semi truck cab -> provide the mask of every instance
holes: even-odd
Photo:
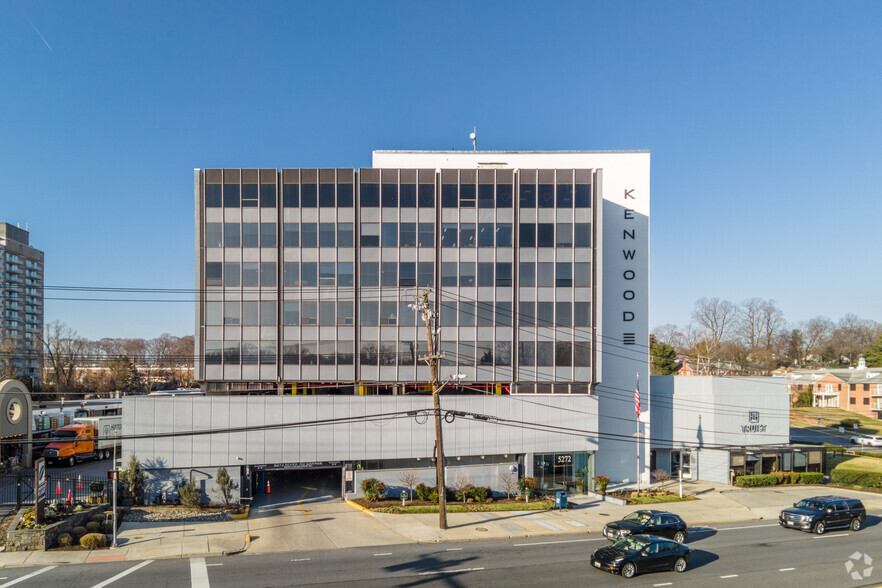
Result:
[[[56,440],[46,446],[43,453],[44,457],[49,464],[63,463],[72,466],[81,461],[98,458],[94,450],[95,428],[90,424],[71,424],[59,428],[53,433]]]

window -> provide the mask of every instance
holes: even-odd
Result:
[[[537,247],[554,247],[554,223],[538,223],[537,226],[537,238],[536,236]]]
[[[224,184],[223,189],[224,208],[234,208],[239,207],[239,184]]]
[[[458,226],[456,223],[444,223],[441,227],[441,247],[457,247]]]
[[[476,344],[476,351],[477,365],[490,366],[494,365],[493,355],[494,345],[492,341],[478,341]]]
[[[259,262],[246,262],[242,264],[242,285],[246,287],[255,286],[259,285]]]
[[[411,366],[415,365],[416,356],[415,349],[415,341],[400,341],[398,345],[398,365],[407,366]]]
[[[237,262],[224,262],[224,268],[223,285],[226,287],[235,287],[240,286],[240,264]]]
[[[333,326],[337,324],[336,307],[336,303],[333,301],[319,301],[319,326]]]
[[[318,306],[316,301],[301,301],[301,325],[318,325]]]
[[[239,341],[224,341],[223,358],[224,365],[237,365],[241,363],[240,354],[241,346]]]
[[[360,345],[360,363],[363,365],[378,365],[378,346],[376,342],[368,342],[362,341]]]
[[[579,327],[585,327],[590,326],[590,303],[586,302],[575,302],[573,306],[574,312],[574,326]]]
[[[316,262],[303,262],[301,265],[301,286],[306,287],[313,287],[318,286],[318,268]]]
[[[399,307],[398,314],[399,326],[413,326],[417,324],[417,314],[415,310],[409,307],[412,303],[405,301],[399,301]],[[422,325],[422,315],[420,315],[419,319]]]
[[[379,192],[379,184],[371,183],[362,183],[360,186],[360,207],[378,207],[380,203]]]
[[[520,341],[518,344],[518,360],[519,366],[528,367],[534,366],[535,362],[535,343],[531,341]]]
[[[460,366],[471,367],[475,365],[475,344],[471,341],[460,341],[458,345],[456,357]]]
[[[558,262],[556,265],[556,287],[568,287],[572,286],[572,264],[568,262]]]
[[[572,306],[571,302],[565,301],[563,302],[559,301],[555,303],[555,317],[556,325],[560,327],[572,327]]]
[[[532,301],[519,301],[518,306],[518,312],[519,326],[528,327],[535,326],[535,303]]]
[[[555,365],[561,367],[568,367],[572,366],[572,343],[570,342],[557,341],[555,344]]]
[[[458,193],[456,184],[442,184],[441,189],[441,206],[445,208],[454,208],[458,207]]]
[[[242,192],[241,207],[258,207],[259,193],[258,184],[242,184]]]
[[[239,247],[241,243],[240,236],[240,227],[239,223],[224,223],[224,247]]]
[[[520,184],[519,189],[519,204],[520,208],[536,208],[536,186],[533,184]]]
[[[434,239],[434,224],[430,223],[418,223],[418,245],[421,247],[434,247],[435,244]]]
[[[205,341],[205,361],[206,365],[220,365],[222,362],[222,341]]]
[[[478,239],[477,241],[478,247],[494,247],[494,225],[491,223],[480,223],[478,226]]]
[[[381,342],[379,352],[379,361],[380,365],[386,365],[391,366],[396,365],[397,361],[396,356],[396,347],[394,343]]]
[[[319,223],[319,247],[336,247],[336,238],[337,228],[334,223]]]
[[[536,343],[536,366],[549,367],[554,365],[554,342],[550,341],[540,341]]]
[[[511,208],[513,204],[513,186],[510,184],[498,184],[496,187],[496,208]]]
[[[381,223],[381,245],[384,247],[398,247],[398,227],[396,223]]]
[[[336,342],[334,341],[323,340],[318,342],[318,357],[320,365],[334,365],[336,361]]]
[[[283,207],[291,208],[295,208],[299,207],[299,185],[295,184],[283,184]]]
[[[477,262],[477,285],[480,287],[492,287],[494,284],[494,267],[492,262]]]
[[[456,287],[458,282],[458,270],[456,262],[441,262],[441,287]]]
[[[299,247],[300,240],[299,237],[299,224],[295,223],[285,223],[283,226],[283,247]]]
[[[346,207],[352,207],[354,202],[353,193],[353,184],[337,184],[337,207],[341,208]]]
[[[398,264],[395,262],[381,262],[380,267],[380,285],[386,287],[397,286],[397,276]]]
[[[299,262],[283,262],[283,286],[288,287],[300,287],[300,271]]]
[[[520,223],[519,230],[519,247],[536,247],[536,225],[532,223]]]
[[[856,404],[856,398],[852,397],[849,399],[850,403],[851,404]]]
[[[414,287],[417,285],[416,276],[416,262],[401,262],[399,265],[399,286],[404,287]]]
[[[418,265],[417,286],[422,287],[434,287],[434,264],[431,262],[419,262]]]
[[[416,231],[416,223],[400,223],[399,228],[399,241],[401,247],[416,247],[417,236]]]
[[[554,284],[554,263],[548,262],[539,262],[537,265],[537,285],[540,287],[552,287]]]
[[[480,327],[489,327],[494,325],[494,308],[492,302],[484,302],[478,301],[476,304],[476,324]]]
[[[223,311],[221,302],[206,302],[205,305],[206,325],[223,325]]]
[[[535,262],[519,262],[519,285],[522,287],[531,287],[535,286],[535,268],[536,270]]]
[[[335,189],[334,184],[328,184],[324,183],[319,185],[319,206],[322,207],[332,208],[336,206]]]
[[[283,325],[288,326],[296,326],[300,324],[299,311],[299,302],[295,301],[284,301],[282,306],[283,312]]]
[[[379,326],[379,305],[377,301],[361,301],[359,306],[360,310],[360,324],[363,326]]]
[[[260,247],[276,247],[276,223],[260,223]]]
[[[459,285],[462,287],[473,287],[476,283],[476,264],[473,262],[460,262],[459,267]]]
[[[475,326],[475,303],[463,301],[459,303],[459,313],[458,326]]]
[[[319,286],[328,286],[332,287],[336,285],[336,262],[319,262]]]
[[[350,247],[354,246],[354,242],[353,223],[337,223],[337,243],[338,247]]]
[[[500,366],[511,366],[511,341],[497,341],[495,344],[495,365]]]
[[[556,246],[569,248],[573,246],[573,225],[566,223],[558,223],[556,226]]]
[[[434,199],[434,184],[419,184],[419,206],[422,207],[432,208],[435,206]]]
[[[381,190],[381,202],[383,207],[398,208],[398,190],[396,184],[383,184]]]
[[[512,326],[512,303],[505,301],[496,301],[496,326],[508,327]]]
[[[316,365],[317,361],[317,345],[316,341],[302,341],[300,346],[301,348],[301,365]]]
[[[495,207],[494,186],[493,184],[480,184],[478,187],[478,204],[480,208],[491,208]]]
[[[260,184],[260,208],[273,208],[277,206],[276,189],[276,184]]]
[[[504,287],[508,287],[512,286],[512,266],[511,262],[496,262],[496,286]]]
[[[337,325],[354,325],[354,301],[337,301]]]
[[[301,247],[316,247],[318,243],[317,232],[317,223],[301,223]]]
[[[554,322],[553,318],[554,306],[554,302],[536,302],[536,326],[549,327],[553,326]]]
[[[205,189],[205,206],[213,208],[222,207],[222,186],[219,184],[206,184]]]
[[[400,208],[415,208],[417,204],[416,189],[416,184],[400,184],[399,190]]]
[[[539,184],[537,194],[537,206],[540,208],[553,208],[555,203],[554,198],[554,186],[551,184]]]
[[[496,247],[512,247],[512,223],[498,223],[496,226]]]
[[[258,223],[242,223],[242,247],[259,247],[259,227]]]
[[[573,365],[576,367],[590,367],[590,344],[586,342],[578,342],[578,341],[573,344]]]
[[[574,223],[574,247],[591,247],[591,223]]]
[[[864,405],[869,405],[870,403],[870,399],[868,398],[863,398],[862,400]]]
[[[223,247],[223,227],[222,223],[206,223],[205,228],[205,247]]]
[[[574,285],[577,287],[591,287],[591,263],[578,262],[574,264]]]
[[[472,223],[464,223],[460,225],[460,232],[459,247],[475,247],[476,243],[476,225]]]
[[[360,245],[363,247],[378,247],[380,244],[380,223],[361,223]]]
[[[241,312],[240,303],[237,301],[228,301],[223,303],[223,310],[224,314],[223,321],[223,325],[239,325],[241,321]]]
[[[298,365],[300,358],[300,347],[299,343],[286,343],[283,345],[282,358],[283,363],[287,365]]]
[[[574,202],[576,208],[589,208],[591,205],[591,188],[590,184],[580,184],[576,183],[574,191]]]
[[[301,185],[301,207],[317,207],[317,185],[312,183]]]
[[[275,301],[260,301],[260,325],[265,326],[275,326],[277,322],[276,313],[277,306]]]
[[[353,262],[337,262],[337,285],[341,287],[350,287],[354,285],[354,277]]]
[[[557,208],[573,208],[573,186],[570,184],[557,184]]]
[[[476,205],[476,186],[473,184],[461,184],[460,189],[459,206],[462,208],[474,208]]]
[[[206,286],[221,286],[222,284],[223,266],[221,262],[206,262],[205,267],[205,274]]]

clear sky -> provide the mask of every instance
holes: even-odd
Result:
[[[648,149],[652,150],[651,327],[666,323],[687,324],[696,299],[716,296],[738,302],[749,297],[774,298],[791,322],[824,315],[835,320],[848,313],[882,322],[879,228],[882,215],[879,174],[882,157],[882,2],[266,2],[63,2],[8,0],[0,4],[0,220],[29,226],[32,244],[46,252],[46,321],[61,320],[88,338],[192,334],[194,326],[193,303],[60,300],[56,298],[145,299],[145,292],[63,291],[58,286],[194,289],[193,167],[369,167],[373,149],[471,149],[468,134],[476,124],[480,149]]]

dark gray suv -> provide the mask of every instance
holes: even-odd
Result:
[[[779,522],[782,527],[797,529],[822,535],[827,529],[844,528],[849,528],[854,531],[858,531],[866,520],[866,511],[860,500],[856,499],[833,496],[820,496],[801,500],[789,508],[782,511],[779,516]]]

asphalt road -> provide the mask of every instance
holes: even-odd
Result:
[[[269,587],[321,585],[334,586],[462,586],[510,588],[514,586],[620,585],[625,580],[588,567],[589,552],[608,543],[605,539],[585,534],[564,540],[537,538],[459,543],[417,544],[253,556],[246,554],[238,556],[1,569],[0,588],[11,586],[72,585],[99,588],[114,586],[155,588],[164,586],[223,587]],[[882,565],[874,566],[865,578],[861,573],[870,567],[865,556],[882,563],[882,525],[875,515],[860,532],[841,531],[819,536],[780,528],[775,521],[759,521],[753,524],[694,529],[687,543],[693,550],[692,562],[686,573],[664,572],[639,576],[627,583],[634,586],[800,586],[865,586],[882,584]],[[845,564],[852,560],[851,572],[859,573],[860,580],[853,580]]]

